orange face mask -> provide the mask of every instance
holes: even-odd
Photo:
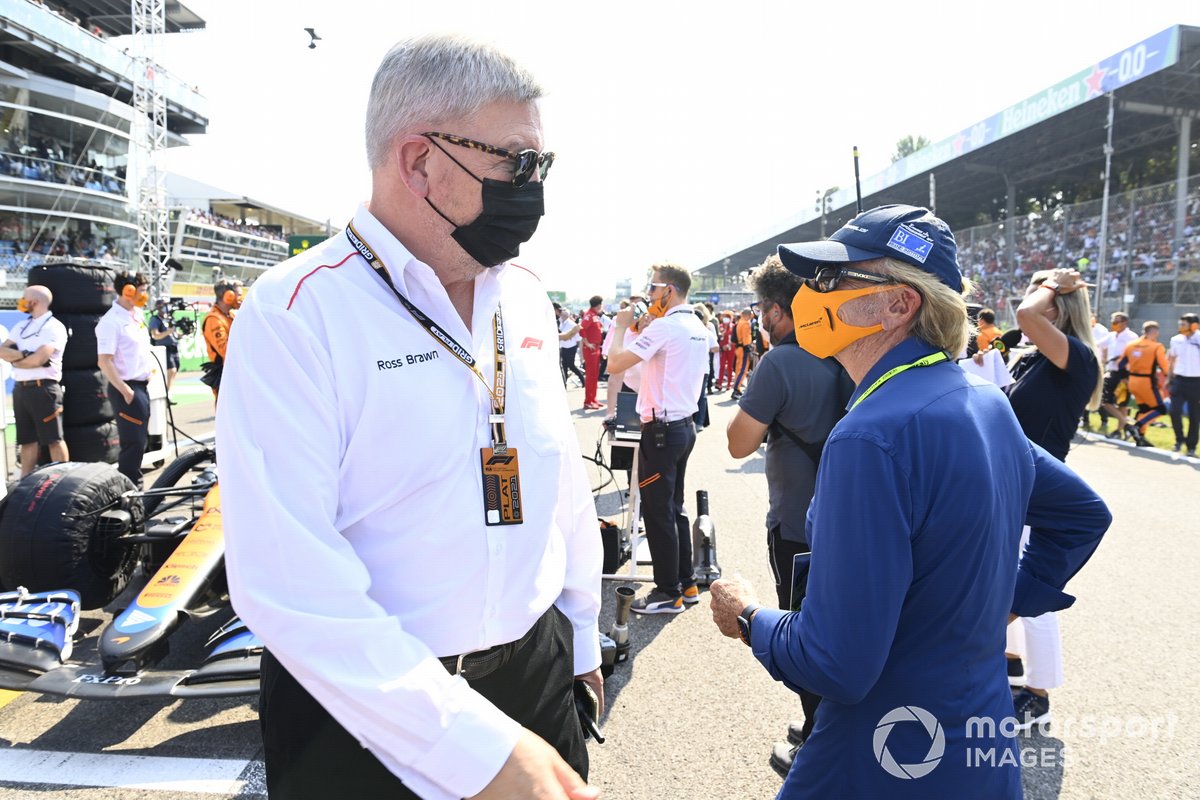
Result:
[[[30,308],[29,303],[26,298],[22,297],[17,300],[17,310],[22,313],[30,313]]]
[[[895,289],[895,285],[877,286],[821,293],[803,285],[794,297],[791,306],[795,327],[795,335],[799,346],[818,358],[826,358],[838,353],[855,341],[884,330],[881,325],[865,327],[847,324],[838,317],[838,310],[848,302],[857,298]]]
[[[647,312],[652,318],[661,318],[666,314],[667,310],[666,303],[668,298],[666,289],[664,289],[660,295],[659,299],[650,305]]]

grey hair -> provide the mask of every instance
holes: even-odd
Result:
[[[958,292],[946,285],[935,275],[895,259],[884,258],[879,271],[915,289],[922,296],[922,303],[910,326],[909,333],[949,353],[953,359],[964,350],[970,337],[976,333],[976,328],[969,318],[964,297],[974,290],[969,279],[964,278],[962,291]]]
[[[386,163],[391,142],[401,132],[426,130],[443,121],[467,117],[488,104],[499,101],[532,102],[543,96],[543,89],[528,72],[494,47],[460,35],[425,35],[398,43],[385,56],[374,77],[367,106],[366,141],[368,166],[375,170]]]

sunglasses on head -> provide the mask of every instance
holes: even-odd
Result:
[[[454,145],[477,150],[516,162],[511,185],[518,187],[525,185],[537,174],[540,180],[544,181],[555,159],[554,152],[540,152],[530,149],[515,152],[483,143],[467,138],[439,132],[423,132],[423,136],[440,139]]]
[[[843,280],[856,280],[881,285],[897,283],[894,278],[844,267],[826,267],[817,271],[815,277],[804,280],[805,285],[814,291],[821,293],[836,291]]]

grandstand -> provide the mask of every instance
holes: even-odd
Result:
[[[1175,319],[1178,313],[1200,307],[1200,173],[1200,74],[1200,27],[1174,26],[1082,69],[1076,74],[944,140],[921,149],[862,182],[863,208],[894,202],[930,206],[931,186],[936,185],[936,211],[955,229],[963,271],[980,286],[973,300],[1011,314],[1033,270],[1056,266],[1076,266],[1093,281],[1099,277],[1101,212],[1110,93],[1114,111],[1112,168],[1102,286],[1098,288],[1102,313],[1126,307],[1135,318]],[[745,294],[744,275],[785,242],[819,239],[823,228],[832,232],[855,215],[853,185],[834,192],[824,218],[811,204],[779,223],[776,233],[721,256],[694,273],[695,287],[705,295],[721,295],[721,306]]]
[[[138,260],[137,165],[132,139],[136,129],[133,102],[135,63],[126,38],[133,30],[129,0],[4,0],[0,19],[0,308],[13,308],[24,286],[28,269],[47,260],[67,260],[128,268]],[[246,279],[289,256],[286,235],[324,233],[325,225],[228,191],[176,178],[174,194],[169,176],[166,202],[171,209],[170,256],[183,266],[182,287],[191,296],[197,284],[211,286],[214,269]],[[191,85],[159,67],[154,77],[166,106],[167,146],[186,146],[185,135],[205,133],[208,123],[207,101]],[[178,1],[165,5],[167,34],[205,28],[205,21]]]

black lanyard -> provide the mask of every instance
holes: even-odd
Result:
[[[476,375],[488,391],[492,405],[492,413],[489,418],[492,431],[493,450],[502,456],[507,450],[503,418],[505,407],[505,344],[501,311],[499,305],[493,317],[493,329],[495,364],[494,377],[491,387],[478,368],[475,358],[446,331],[401,293],[394,283],[383,261],[356,231],[352,223],[348,223],[345,231],[349,241],[392,291],[404,307],[435,341],[447,350]]]
[[[23,340],[38,336],[49,321],[54,317],[51,313],[44,314],[45,318],[37,330],[30,334],[28,332],[29,325],[35,320],[31,316],[26,322],[18,336]]]

